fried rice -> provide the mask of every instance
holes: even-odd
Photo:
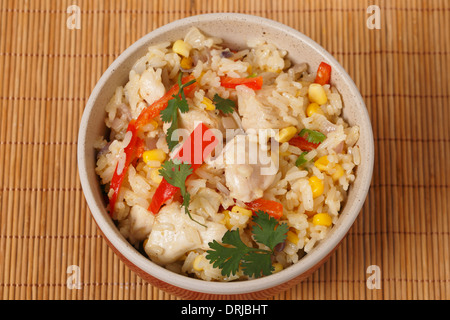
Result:
[[[124,178],[111,216],[124,237],[151,260],[177,273],[209,281],[226,281],[249,279],[241,270],[231,275],[225,275],[206,258],[209,243],[214,240],[220,241],[227,230],[239,229],[243,242],[250,246],[257,246],[251,234],[251,216],[233,208],[246,208],[246,203],[262,198],[282,204],[282,215],[278,221],[288,224],[289,230],[286,240],[277,249],[272,260],[277,271],[294,264],[324,239],[338,219],[349,188],[355,177],[354,172],[361,160],[358,146],[359,128],[348,124],[341,116],[343,105],[340,94],[332,84],[321,85],[326,97],[326,103],[311,106],[310,89],[317,76],[306,63],[294,64],[288,59],[287,52],[259,39],[249,41],[245,49],[228,48],[222,45],[222,39],[207,36],[193,26],[180,42],[188,52],[187,57],[169,41],[149,47],[147,53],[136,62],[129,73],[129,81],[123,86],[118,87],[105,108],[106,112],[105,124],[109,130],[107,136],[99,137],[96,146],[98,150],[96,172],[109,199],[114,193],[111,183],[114,175],[123,172]],[[194,221],[187,216],[178,197],[167,201],[156,215],[148,209],[162,178],[159,172],[163,161],[152,159],[145,161],[142,157],[132,165],[125,166],[125,149],[132,138],[127,128],[142,112],[169,91],[176,84],[179,72],[196,78],[196,90],[186,97],[190,111],[178,115],[178,126],[192,132],[199,121],[223,133],[224,145],[222,152],[226,159],[221,164],[215,159],[207,159],[186,181],[186,188],[190,195],[189,211]],[[240,164],[233,164],[228,158],[240,158],[242,154],[229,154],[230,146],[239,145],[239,135],[248,146],[254,144],[256,150],[267,150],[277,169],[266,175],[246,173],[246,169],[260,167],[245,160]],[[163,122],[158,115],[147,123],[141,134],[145,150],[158,150],[169,160],[175,153],[169,149],[166,139],[169,123]],[[282,133],[295,132],[296,137],[302,128],[321,133],[327,137],[315,148],[305,150],[290,142],[289,136],[281,138]],[[223,77],[244,79],[263,78],[263,86],[256,91],[243,84],[230,89],[221,84]],[[235,111],[230,114],[224,114],[210,105],[216,95],[235,102]],[[273,130],[274,134],[267,139],[258,140],[261,130]],[[314,183],[318,183],[323,190],[317,193]],[[233,130],[234,136],[226,135],[227,130]],[[302,164],[297,161],[301,156]]]

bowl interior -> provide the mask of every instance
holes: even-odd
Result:
[[[275,21],[249,15],[220,13],[195,16],[175,21],[151,32],[129,47],[107,70],[96,85],[86,106],[80,126],[78,152],[79,172],[84,193],[90,209],[97,224],[110,243],[132,263],[160,280],[182,288],[198,292],[228,294],[244,293],[262,290],[282,283],[306,271],[320,261],[337,245],[347,232],[360,211],[366,197],[372,174],[374,152],[371,123],[364,103],[354,83],[335,59],[319,45],[299,32]],[[227,283],[207,282],[175,274],[153,263],[134,249],[120,233],[108,215],[95,169],[96,157],[93,145],[95,138],[106,133],[106,127],[104,121],[106,114],[104,107],[113,95],[117,86],[123,86],[128,80],[129,71],[135,62],[146,53],[148,46],[165,41],[173,41],[183,37],[190,26],[196,26],[206,35],[222,38],[227,46],[238,49],[247,47],[247,40],[255,38],[262,39],[275,44],[278,48],[288,50],[288,58],[295,63],[307,62],[311,71],[315,71],[322,60],[333,66],[331,81],[340,92],[344,105],[343,117],[351,125],[360,125],[360,138],[357,144],[361,153],[361,162],[356,171],[356,178],[348,193],[347,201],[343,208],[339,222],[334,226],[325,240],[321,242],[309,253],[296,264],[276,274],[264,278],[246,281],[245,286],[238,282]]]

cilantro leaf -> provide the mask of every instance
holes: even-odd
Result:
[[[244,244],[241,239],[239,233],[239,229],[234,230],[230,230],[226,232],[222,239],[223,244],[234,246],[232,247],[222,245],[215,240],[209,243],[209,247],[213,250],[208,250],[207,253],[206,258],[212,262],[214,267],[222,269],[222,275],[227,276],[236,274],[239,268],[241,261],[244,257],[251,249]]]
[[[286,234],[289,228],[286,223],[279,224],[278,220],[272,217],[264,211],[259,210],[253,218],[255,224],[252,229],[252,232],[256,241],[265,245],[273,250],[276,245],[282,242],[286,239]]]
[[[219,110],[223,112],[225,114],[229,114],[234,112],[235,106],[235,101],[234,101],[230,99],[226,99],[221,97],[216,93],[213,98],[213,102],[215,103],[215,107]]]
[[[244,261],[242,261],[242,267],[243,273],[249,276],[258,277],[263,276],[270,275],[274,269],[272,263],[271,254],[267,254],[266,252],[250,251],[245,257]]]
[[[169,150],[173,150],[178,143],[179,143],[178,139],[179,138],[175,136],[174,133],[178,126],[177,122],[178,120],[178,116],[176,115],[174,115],[173,120],[171,126],[167,129],[166,136],[166,140]]]
[[[189,211],[190,198],[190,194],[186,191],[184,192],[182,192],[182,194],[183,200],[182,205],[185,209],[185,213],[192,219],[192,218]]]
[[[172,137],[173,133],[178,127],[178,109],[181,113],[185,113],[189,111],[189,106],[184,93],[184,88],[194,83],[196,80],[194,79],[184,84],[181,83],[182,73],[180,73],[178,79],[179,90],[177,94],[172,95],[173,98],[168,101],[167,107],[160,112],[161,120],[166,123],[171,122],[171,125],[168,130],[166,134],[166,141],[171,152],[178,143],[177,137]]]
[[[187,191],[186,184],[186,180],[193,172],[192,166],[187,163],[182,163],[178,160],[171,160],[171,159],[164,162],[161,167],[163,167],[159,170],[159,174],[170,184],[180,189],[181,195],[183,199],[182,205],[185,209],[185,213],[189,216],[190,219],[198,223],[203,226],[206,226],[193,219],[189,211],[190,195]]]
[[[262,276],[271,274],[274,269],[272,265],[272,258],[275,246],[285,240],[288,227],[286,223],[279,224],[278,220],[270,216],[265,211],[258,211],[252,219],[255,225],[252,230],[255,241],[265,245],[271,250],[249,247],[241,240],[239,230],[228,230],[223,236],[221,244],[215,240],[208,244],[211,250],[208,250],[206,257],[213,265],[213,267],[220,268],[223,276],[235,275],[241,267],[243,273],[248,276],[257,278]]]
[[[188,176],[190,176],[193,172],[192,166],[187,163],[181,163],[180,161],[171,159],[164,162],[161,166],[162,167],[159,171],[160,175],[170,184],[183,190],[186,191],[185,182]]]
[[[297,159],[295,163],[296,166],[299,167],[306,163],[308,161],[303,157],[309,152],[305,151],[300,154],[300,155]]]
[[[178,110],[177,100],[176,96],[174,99],[168,101],[168,105],[165,109],[160,112],[162,122],[171,122],[171,126],[168,129],[166,133],[166,141],[170,150],[172,150],[178,143],[178,139],[175,138],[177,137],[173,137],[174,130],[175,131],[178,127]]]
[[[180,112],[185,113],[189,110],[189,106],[186,99],[185,94],[183,89],[188,86],[196,82],[196,78],[184,84],[182,84],[182,73],[180,73],[178,78],[179,92],[174,98],[177,100],[178,107],[180,111]]]
[[[168,104],[166,108],[160,111],[161,120],[164,122],[171,122],[176,114],[177,110],[177,106],[176,101],[175,99],[172,99],[168,101]]]
[[[300,131],[299,136],[300,136],[304,137],[306,134],[306,140],[309,142],[317,144],[322,142],[326,139],[326,135],[320,132],[304,128]]]

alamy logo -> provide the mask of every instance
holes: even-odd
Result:
[[[66,22],[67,28],[71,30],[76,29],[81,29],[81,10],[79,6],[75,5],[72,5],[68,7],[66,13],[71,14],[68,18]]]
[[[76,265],[71,265],[67,267],[66,273],[69,274],[69,275],[66,282],[68,290],[69,289],[81,289],[81,278],[80,267]]]
[[[366,23],[367,28],[372,30],[375,29],[381,29],[381,20],[380,7],[376,5],[371,5],[367,8],[366,12],[371,15],[367,18]]]
[[[367,267],[366,272],[369,276],[366,281],[366,284],[367,288],[371,290],[376,289],[381,289],[381,270],[379,266],[375,265],[371,265]]]

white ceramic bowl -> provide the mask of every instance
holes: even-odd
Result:
[[[232,13],[216,13],[194,16],[175,21],[151,32],[132,45],[115,60],[102,76],[95,87],[87,103],[80,125],[78,143],[78,159],[79,173],[84,194],[95,221],[108,244],[115,251],[128,267],[134,271],[142,278],[163,290],[183,298],[198,299],[231,298],[261,299],[271,296],[296,284],[307,277],[321,265],[336,248],[346,234],[361,210],[371,182],[374,158],[374,144],[371,123],[363,100],[353,81],[338,62],[322,47],[300,32],[278,22],[255,16]],[[208,35],[223,38],[224,44],[234,48],[244,48],[248,39],[257,37],[266,40],[288,51],[288,57],[295,63],[307,62],[314,73],[320,62],[325,61],[332,66],[331,83],[340,91],[344,105],[343,116],[350,125],[358,125],[360,129],[360,138],[358,144],[361,154],[361,164],[357,167],[355,180],[348,193],[348,199],[341,212],[339,220],[323,241],[297,263],[276,274],[253,280],[233,282],[208,282],[176,274],[156,264],[138,252],[120,233],[108,214],[101,190],[99,180],[95,173],[96,153],[93,146],[95,138],[106,133],[106,127],[104,121],[106,114],[104,107],[112,96],[116,87],[125,84],[128,80],[129,71],[136,60],[146,53],[148,46],[165,41],[173,41],[183,37],[190,26],[195,26]]]

